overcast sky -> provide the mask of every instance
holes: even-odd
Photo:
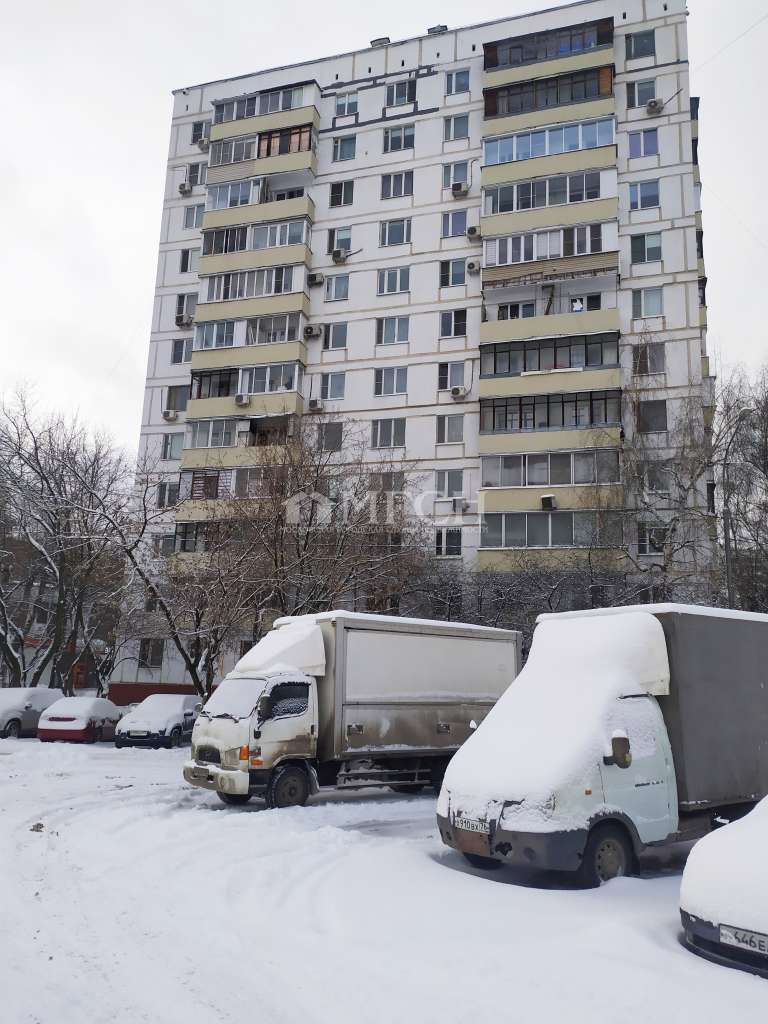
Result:
[[[0,206],[6,239],[1,260],[0,393],[26,381],[35,386],[39,407],[77,411],[93,425],[108,426],[121,445],[136,448],[146,363],[173,88],[365,47],[373,37],[388,34],[393,40],[420,34],[436,22],[456,26],[547,8],[553,0],[451,0],[389,1],[386,9],[352,0],[284,0],[280,3],[239,4],[201,0],[111,0],[45,0],[4,6],[0,60],[3,136],[0,146]],[[768,215],[760,180],[765,178],[767,149],[762,133],[765,100],[764,69],[768,30],[765,0],[690,0],[689,36],[693,93],[701,96],[700,148],[709,310],[709,348],[720,374],[739,362],[756,369],[766,360],[764,324]]]

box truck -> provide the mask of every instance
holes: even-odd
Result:
[[[518,678],[449,765],[438,802],[438,824],[443,841],[482,868],[504,864],[578,872],[583,884],[594,885],[634,870],[637,855],[647,846],[698,838],[719,825],[744,815],[768,792],[768,616],[693,606],[665,604],[539,616],[527,663]]]
[[[434,621],[335,611],[326,613],[277,619],[272,629],[221,682],[200,713],[192,734],[192,757],[182,769],[187,783],[215,791],[226,804],[241,804],[258,794],[274,807],[300,805],[322,785],[346,790],[385,785],[397,792],[416,792],[428,785],[438,790],[448,761],[518,673],[521,635],[515,631]]]

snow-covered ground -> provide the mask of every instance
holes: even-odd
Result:
[[[0,1020],[4,1024],[239,1024],[250,1020],[273,1024],[430,1024],[498,1020],[530,1024],[590,1024],[603,1019],[651,1022],[764,1020],[768,1014],[768,982],[702,961],[679,946],[678,897],[682,856],[646,859],[643,879],[620,879],[599,890],[546,889],[542,876],[481,875],[438,842],[432,796],[407,798],[386,794],[320,796],[304,809],[225,808],[213,795],[186,787],[180,776],[186,750],[161,751],[58,745],[0,740]]]

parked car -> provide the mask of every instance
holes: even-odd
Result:
[[[61,698],[45,710],[40,717],[37,733],[39,739],[43,741],[60,740],[78,742],[97,742],[114,738],[115,728],[122,715],[122,710],[105,698],[79,696]]]
[[[768,977],[768,797],[746,815],[722,827],[698,842],[691,852],[682,878],[680,904],[685,943],[694,952],[716,962]]]
[[[131,746],[174,747],[190,741],[192,730],[200,705],[200,698],[194,695],[154,694],[149,696],[123,716],[116,730],[115,739],[115,747]]]
[[[42,687],[28,687],[24,688],[10,687],[0,689],[0,736],[7,738],[16,738],[22,736],[33,736],[37,734],[38,721],[42,712],[63,696],[61,690]]]

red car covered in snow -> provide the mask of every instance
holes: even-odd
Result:
[[[79,696],[62,698],[51,705],[40,716],[37,733],[39,740],[46,741],[96,742],[114,739],[116,725],[122,715],[122,710],[105,698]]]

